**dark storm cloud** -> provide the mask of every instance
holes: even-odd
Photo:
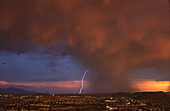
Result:
[[[71,57],[71,56],[68,55],[63,57],[64,56],[55,56],[50,54],[46,54],[41,52],[35,52],[23,53],[19,55],[17,53],[13,53],[6,51],[0,51],[0,62],[6,63],[7,62],[9,64],[0,64],[0,81],[17,82],[34,82],[38,81],[42,82],[55,81],[60,81],[77,80],[81,77],[77,75],[80,73],[81,66],[78,70],[76,64]]]
[[[28,52],[29,50],[42,44],[48,47],[52,47],[59,43],[63,42],[67,43],[66,49],[64,55],[70,54],[74,57],[90,67],[91,71],[90,80],[97,90],[102,91],[105,87],[104,91],[129,91],[132,89],[127,86],[128,81],[126,78],[126,73],[128,70],[132,70],[139,67],[154,67],[169,72],[169,68],[168,68],[170,56],[169,47],[170,49],[168,35],[169,33],[168,0],[120,0],[122,1],[114,0],[48,0],[50,1],[40,0],[35,1],[33,0],[25,1],[19,0],[11,1],[5,0],[1,0],[0,6],[1,8],[0,15],[1,13],[0,22],[0,50],[7,50],[22,53]]]

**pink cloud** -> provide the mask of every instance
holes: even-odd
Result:
[[[0,85],[3,85],[1,86],[5,85],[9,85],[22,86],[20,85],[25,86],[30,86],[39,88],[46,87],[52,87],[67,88],[72,88],[70,89],[75,88],[79,88],[81,84],[81,81],[66,81],[52,82],[12,82],[0,81]],[[86,86],[87,86],[87,83],[88,82],[84,81]]]

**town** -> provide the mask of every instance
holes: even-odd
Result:
[[[42,94],[22,95],[4,94],[0,95],[0,110],[3,111],[69,111],[67,110],[76,111],[81,111],[79,110],[88,111],[110,111],[108,110],[117,111],[122,111],[120,110],[127,111],[169,111],[170,109],[170,97],[169,93],[159,92],[152,93],[148,93],[144,92],[146,93],[135,93],[131,94],[127,93],[104,94],[85,94],[81,95],[77,94]]]

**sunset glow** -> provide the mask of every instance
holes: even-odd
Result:
[[[134,82],[132,86],[140,91],[144,92],[145,91],[161,91],[168,92],[169,89],[168,89],[170,86],[170,81],[154,81],[150,80],[152,81],[146,81]]]
[[[63,82],[65,81],[59,82],[12,82],[0,81],[0,86],[8,85],[11,86],[28,86],[40,88],[47,87],[52,87],[67,88],[69,89],[72,88],[70,89],[79,88],[81,84],[81,81],[67,81]],[[84,81],[85,83],[87,82],[85,81]]]
[[[63,82],[65,81],[55,82],[12,82],[0,81],[0,86],[7,86],[5,85],[12,86],[29,86],[39,88],[47,87],[51,87],[71,89],[76,89],[80,88],[81,82],[82,81],[67,81]],[[170,81],[155,81],[152,80],[148,81],[143,81],[135,82],[131,82],[133,88],[137,89],[137,90],[142,92],[149,91],[160,91],[167,92],[170,90],[168,89],[170,86]],[[86,88],[90,86],[91,85],[87,82],[89,81],[84,81],[84,84]]]

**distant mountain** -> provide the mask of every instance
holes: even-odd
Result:
[[[113,93],[112,96],[121,96],[134,97],[145,97],[143,96],[148,97],[161,97],[159,96],[163,97],[161,96],[165,97],[170,95],[170,92],[156,91],[158,92],[137,92],[131,93],[121,92]]]
[[[152,95],[150,94],[155,95],[165,95],[167,93],[160,91],[156,92],[136,92],[132,94],[135,95]]]
[[[157,91],[159,92],[139,92],[133,93],[133,97],[136,99],[152,99],[161,101],[166,100],[170,102],[170,96],[168,95],[169,94],[161,91]]]
[[[27,91],[22,89],[11,87],[9,88],[0,88],[0,94],[35,94],[35,92],[31,91]]]

